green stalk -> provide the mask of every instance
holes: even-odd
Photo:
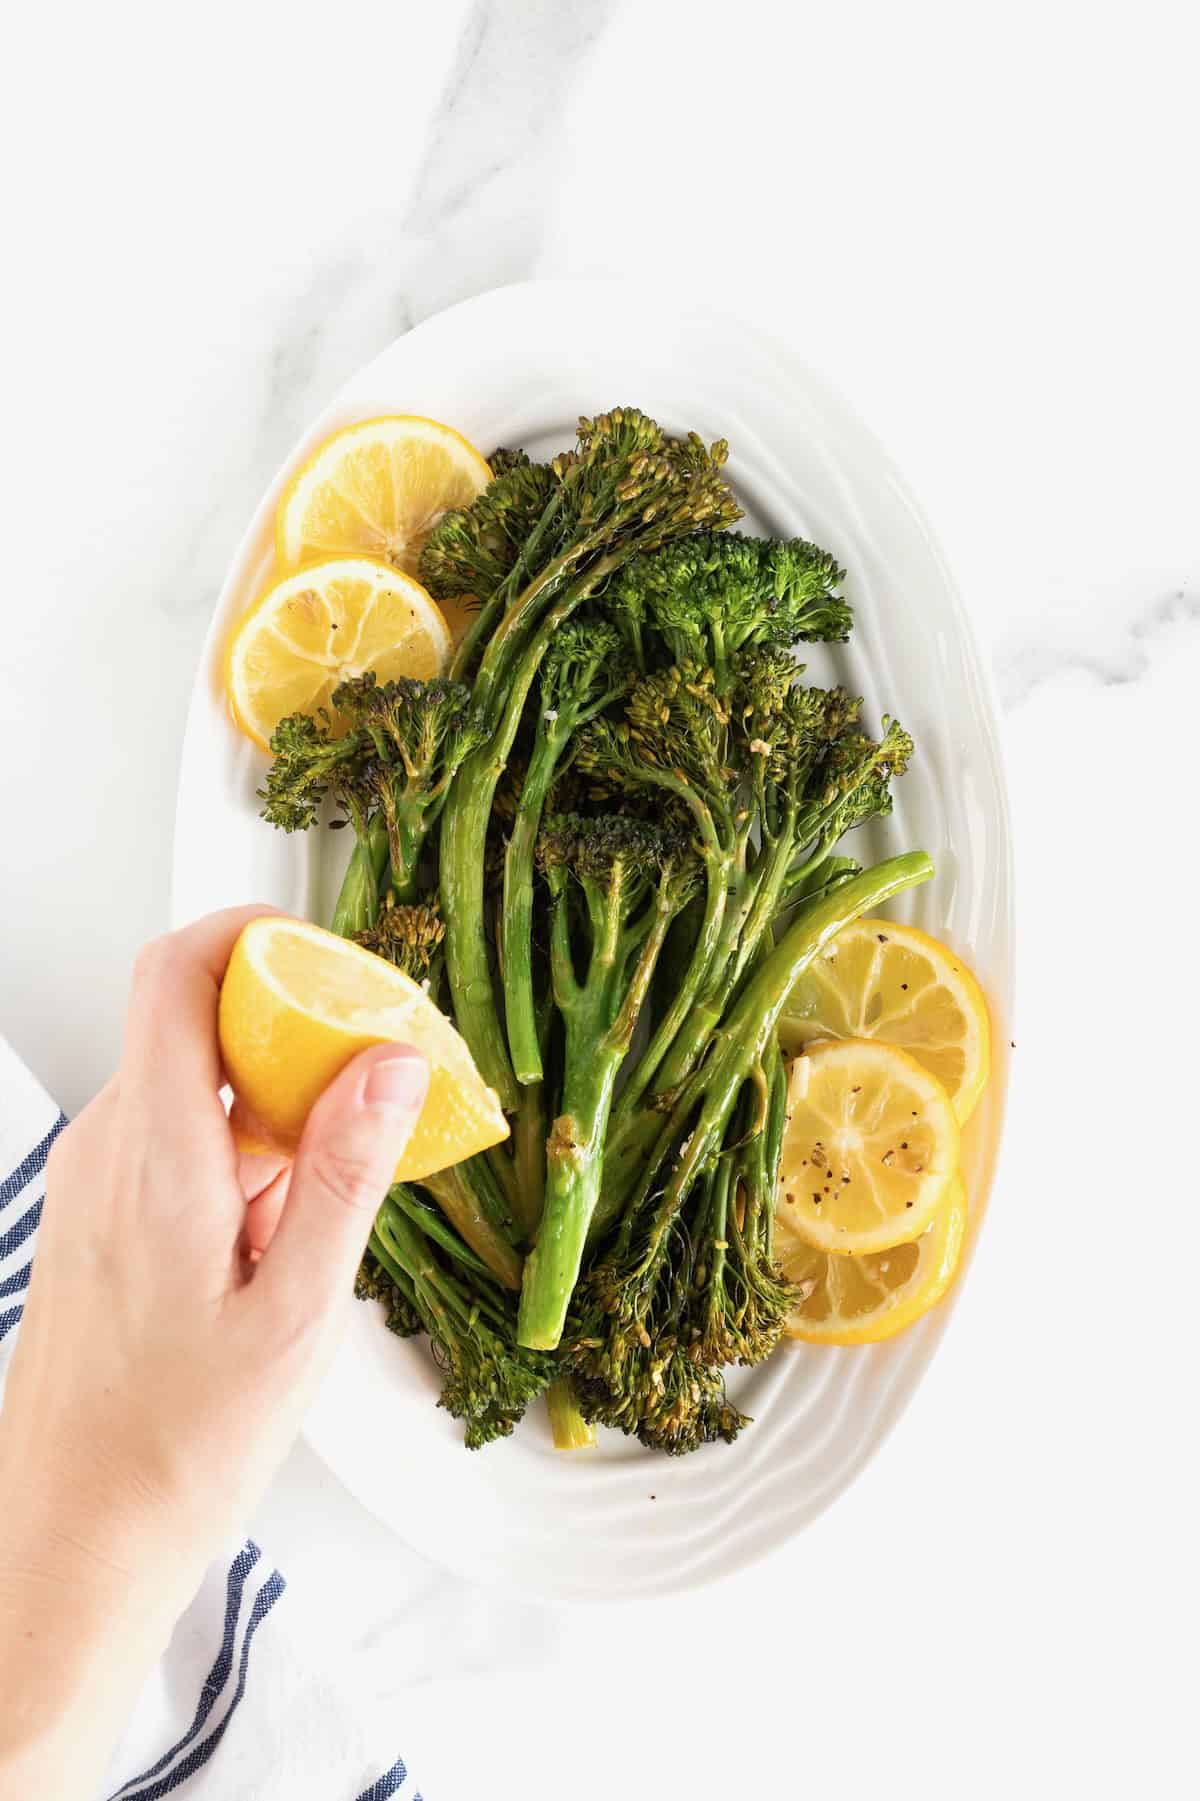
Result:
[[[737,907],[727,910],[715,950],[694,977],[691,968],[671,1015],[680,1022],[667,1043],[669,1047],[660,1060],[653,1092],[661,1107],[657,1117],[637,1108],[648,1086],[641,1063],[632,1083],[623,1090],[608,1148],[604,1199],[599,1216],[603,1223],[620,1210],[629,1185],[654,1139],[662,1104],[686,1081],[706,1051],[744,975],[765,942],[785,889],[792,844],[790,815],[776,841],[760,860],[766,867],[742,882]]]
[[[541,1083],[543,1073],[532,970],[532,938],[535,845],[546,800],[562,754],[577,723],[573,713],[564,713],[550,730],[538,728],[505,855],[501,936],[501,966],[508,1041],[515,1076],[521,1084]]]
[[[384,1201],[372,1233],[371,1248],[390,1273],[397,1264],[406,1273],[418,1295],[437,1318],[455,1321],[459,1329],[469,1334],[477,1317],[492,1327],[506,1330],[509,1323],[496,1292],[485,1283],[472,1282],[468,1289],[442,1269],[430,1250],[425,1224],[401,1209],[390,1195]]]
[[[537,1240],[526,1261],[518,1325],[518,1342],[535,1348],[552,1349],[559,1343],[571,1294],[579,1272],[588,1229],[599,1192],[605,1134],[615,1078],[622,1055],[580,1020],[568,1021],[561,1111],[547,1140],[545,1200]]]
[[[540,1222],[544,1198],[546,1118],[543,1083],[539,1082],[523,1087],[521,1101],[513,1123],[514,1165],[520,1199],[518,1220],[527,1241],[533,1241]]]
[[[610,900],[605,935],[594,952],[585,984],[578,984],[571,970],[567,894],[562,890],[555,896],[552,923],[552,962],[556,1004],[564,1019],[565,1034],[561,1110],[547,1141],[545,1197],[537,1241],[526,1260],[518,1319],[518,1343],[549,1350],[559,1344],[600,1191],[604,1147],[616,1076],[627,1052],[673,913],[661,897],[618,1012],[614,998],[620,995],[629,952],[621,943],[617,897]]]
[[[459,1235],[497,1280],[513,1292],[519,1291],[523,1260],[496,1223],[494,1201],[480,1192],[482,1185],[476,1172],[474,1178],[467,1162],[422,1178],[422,1183]]]
[[[512,598],[520,589],[521,581],[531,564],[547,531],[554,525],[561,510],[562,496],[560,491],[552,497],[536,526],[524,543],[516,562],[503,582],[478,610],[453,659],[450,670],[450,679],[467,682],[480,643],[491,630],[495,621],[503,616]]]
[[[522,1203],[518,1179],[512,1158],[505,1144],[500,1144],[488,1148],[482,1155],[486,1162],[492,1179],[503,1197],[509,1218],[516,1219],[520,1216]]]
[[[463,1267],[477,1274],[487,1276],[492,1273],[488,1265],[466,1242],[461,1240],[442,1217],[433,1209],[424,1203],[403,1184],[394,1184],[387,1197],[391,1204],[409,1217],[429,1239],[438,1244]]]
[[[725,882],[710,881],[706,885],[703,917],[686,967],[676,987],[674,997],[655,1029],[621,1095],[614,1117],[614,1125],[618,1138],[620,1123],[635,1117],[640,1101],[659,1070],[660,1064],[691,1011],[697,990],[713,958],[721,933],[727,894]]]
[[[546,1398],[553,1442],[555,1450],[570,1450],[593,1446],[596,1441],[595,1429],[582,1416],[570,1385],[565,1379],[560,1378],[550,1384],[546,1392]]]
[[[502,717],[494,740],[464,761],[451,788],[443,816],[440,843],[440,890],[447,923],[446,961],[455,1019],[485,1082],[496,1090],[503,1108],[512,1113],[520,1099],[493,987],[485,927],[483,852],[495,790],[510,753],[531,686],[553,635],[600,582],[626,558],[615,552],[597,563],[552,606],[506,686]],[[494,634],[477,677],[475,697],[486,706],[504,663],[501,638],[514,614],[525,614],[528,590]]]
[[[392,799],[384,805],[383,814],[389,851],[389,884],[398,903],[408,904],[417,898],[417,869],[421,853],[431,822],[426,816],[426,809]]]
[[[533,921],[535,849],[546,801],[565,750],[578,732],[609,705],[625,684],[619,679],[588,703],[564,701],[553,715],[537,710],[534,741],[506,851],[500,930],[500,964],[509,1047],[517,1080],[523,1084],[539,1083],[543,1080],[542,1037],[533,978]]]
[[[845,881],[830,894],[804,910],[753,974],[715,1038],[713,1052],[684,1086],[676,1101],[671,1124],[700,1106],[700,1113],[655,1210],[642,1265],[648,1270],[699,1172],[717,1152],[742,1085],[771,1050],[779,1017],[796,981],[821,950],[849,923],[880,906],[898,892],[930,879],[935,870],[924,852],[911,852],[888,860]],[[626,1227],[652,1191],[669,1142],[667,1132],[660,1132],[653,1153],[644,1168],[625,1215]],[[655,1128],[662,1114],[651,1114]]]
[[[546,1166],[545,1145],[547,1130],[545,1082],[523,1085],[520,1104],[513,1121],[513,1164],[520,1196],[517,1217],[528,1245],[535,1241],[543,1210]],[[554,1011],[553,999],[548,986],[537,1003],[536,1020],[540,1056],[545,1063]]]
[[[378,914],[380,889],[389,855],[388,834],[382,819],[377,815],[371,820],[364,837],[358,837],[339,892],[329,928],[340,936],[351,937],[375,924]]]

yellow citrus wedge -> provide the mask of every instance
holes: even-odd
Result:
[[[915,1241],[859,1257],[834,1256],[814,1248],[791,1232],[783,1219],[777,1222],[776,1254],[786,1278],[799,1289],[800,1297],[784,1328],[789,1336],[806,1342],[845,1345],[873,1343],[893,1336],[927,1312],[948,1290],[960,1261],[967,1216],[966,1194],[960,1177],[954,1177],[928,1228]]]
[[[959,1128],[948,1098],[939,1081],[905,1052],[876,1040],[823,1041],[796,1058],[790,1074],[778,1209],[789,1229],[816,1249],[835,1254],[856,1256],[885,1250],[918,1237],[931,1222],[959,1163]]]
[[[233,632],[226,652],[226,690],[234,718],[244,732],[265,748],[279,720],[296,711],[311,713],[328,702],[333,690],[344,677],[372,669],[382,682],[404,676],[425,681],[445,671],[453,648],[444,616],[422,586],[412,578],[366,558],[340,558],[311,566],[271,587],[248,612]]]
[[[447,511],[470,504],[491,480],[491,470],[482,455],[459,433],[432,419],[412,415],[369,419],[343,429],[325,441],[288,484],[277,510],[276,547],[280,568],[293,571],[305,562],[343,555],[366,555],[413,575],[427,535]]]
[[[939,1079],[948,1092],[960,1124],[970,1116],[988,1079],[990,1060],[990,1027],[986,1003],[979,983],[961,959],[946,946],[917,928],[877,919],[861,919],[842,930],[795,984],[778,1029],[785,1052],[797,1052],[810,1042],[826,1038],[874,1038],[900,1046]]]
[[[430,1088],[418,1124],[395,1173],[397,1180],[415,1180],[448,1167],[507,1138],[509,1129],[495,1093],[483,1083],[462,1037],[421,988],[393,966],[359,946],[305,922],[277,915],[251,921],[236,942],[222,985],[219,1006],[219,1038],[226,1071],[239,1105],[261,1129],[253,1142],[294,1150],[312,1105],[353,1054],[382,1041],[416,1045],[431,1062]]]

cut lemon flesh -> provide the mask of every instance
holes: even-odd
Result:
[[[431,1065],[430,1089],[417,1125],[395,1173],[397,1180],[418,1180],[504,1140],[509,1130],[495,1092],[485,1085],[462,1038],[421,987],[381,958],[346,940],[307,923],[284,917],[263,917],[248,924],[237,941],[222,985],[219,1008],[219,1038],[226,1071],[238,1102],[259,1129],[256,1142],[294,1150],[313,1103],[354,1054],[379,1042],[405,1042],[423,1051]]]
[[[460,434],[435,420],[414,416],[393,416],[366,420],[346,428],[326,440],[290,482],[280,502],[276,522],[276,551],[281,569],[294,570],[306,562],[341,555],[366,555],[413,575],[426,537],[447,511],[469,505],[491,480],[491,470],[482,455]]]
[[[776,1254],[786,1278],[797,1287],[801,1295],[784,1328],[788,1335],[807,1342],[844,1345],[865,1344],[888,1338],[910,1325],[942,1298],[953,1280],[961,1255],[967,1217],[966,1194],[960,1177],[954,1178],[926,1230],[915,1241],[859,1257],[836,1256],[813,1248],[793,1233],[784,1218],[777,1219]]]
[[[875,1038],[904,1049],[943,1083],[961,1124],[969,1117],[987,1081],[990,1059],[990,1029],[986,1003],[978,981],[951,949],[917,928],[877,919],[862,919],[843,929],[801,976],[793,990],[778,1027],[784,1052],[797,1052],[807,1044],[825,1038]]]
[[[226,688],[233,715],[243,730],[265,748],[281,718],[298,711],[310,713],[327,704],[334,688],[344,677],[372,670],[382,682],[404,676],[425,681],[442,673],[448,664],[453,646],[443,615],[422,586],[412,578],[365,558],[341,558],[311,566],[271,587],[238,625],[229,643],[226,659]]]
[[[817,1249],[840,1255],[861,1255],[885,1250],[918,1237],[929,1225],[958,1166],[959,1128],[948,1098],[939,1081],[912,1058],[894,1046],[868,1039],[821,1042],[794,1060],[789,1081],[787,1118],[781,1162],[779,1211],[789,1230]]]

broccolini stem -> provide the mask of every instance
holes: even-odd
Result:
[[[685,1082],[708,1046],[746,969],[751,965],[776,914],[787,871],[791,842],[786,827],[774,849],[767,856],[766,867],[743,881],[736,909],[726,914],[720,940],[694,987],[686,987],[683,1005],[673,1009],[683,1016],[659,1068],[654,1092],[661,1099]],[[644,1142],[644,1133],[635,1133],[630,1141],[619,1132],[610,1148],[610,1160],[616,1177],[627,1157],[636,1157]],[[628,1128],[646,1084],[642,1083],[627,1102],[628,1089],[622,1093],[618,1122]]]
[[[558,1450],[569,1450],[589,1447],[596,1443],[595,1428],[584,1420],[567,1379],[559,1378],[550,1384],[546,1392],[546,1398],[554,1447]]]
[[[455,1320],[460,1328],[470,1330],[474,1318],[504,1329],[506,1321],[503,1308],[487,1283],[471,1283],[470,1287],[463,1286],[441,1266],[429,1248],[429,1235],[424,1221],[399,1205],[392,1191],[385,1200],[380,1210],[372,1236],[372,1250],[378,1241],[390,1255],[390,1267],[397,1263],[408,1275],[417,1294],[439,1318]]]
[[[371,821],[364,836],[357,838],[330,922],[330,930],[343,937],[352,937],[374,925],[378,915],[380,888],[389,857],[388,835],[383,820],[376,815]]]
[[[753,909],[761,883],[755,876],[742,879],[736,905],[731,911],[727,903],[719,938],[707,965],[701,972],[696,987],[691,990],[682,1029],[670,1043],[658,1074],[654,1092],[661,1094],[676,1088],[689,1074],[708,1043],[725,1010],[728,975],[746,919]],[[727,869],[722,878],[723,888],[728,879]]]
[[[884,903],[896,893],[932,878],[932,862],[924,852],[911,852],[886,861],[847,880],[826,897],[810,906],[794,921],[773,951],[763,959],[724,1023],[712,1055],[695,1072],[676,1101],[673,1120],[700,1103],[700,1116],[688,1137],[661,1200],[656,1205],[643,1264],[650,1269],[698,1173],[716,1153],[743,1083],[772,1047],[778,1018],[796,981],[816,955],[850,922]],[[652,1156],[642,1173],[625,1218],[640,1208],[653,1189],[663,1157],[665,1133],[660,1133]]]
[[[496,1090],[503,1108],[510,1113],[518,1107],[520,1096],[494,994],[484,921],[484,848],[495,789],[507,762],[531,686],[553,636],[580,603],[625,559],[620,552],[598,560],[551,608],[520,663],[511,672],[502,718],[493,741],[466,759],[453,783],[443,816],[440,845],[440,891],[447,922],[446,964],[456,1022],[485,1081]],[[476,698],[485,705],[491,687],[479,692],[494,649],[514,612],[524,612],[524,596],[490,642],[476,685]],[[498,663],[487,672],[494,679]]]
[[[480,664],[473,690],[473,700],[492,718],[504,707],[508,680],[541,613],[573,569],[593,548],[589,540],[582,540],[555,558],[512,600],[492,634]],[[514,592],[513,571],[506,580],[508,595]]]
[[[564,1063],[562,1109],[552,1128],[546,1146],[546,1181],[543,1213],[535,1245],[526,1260],[518,1322],[518,1342],[535,1348],[552,1349],[559,1343],[572,1290],[579,1273],[587,1232],[599,1193],[604,1137],[620,1055],[596,1040],[596,1036],[584,1029],[572,1033],[568,1022],[568,1042]]]
[[[852,857],[834,856],[822,860],[814,871],[807,865],[790,874],[784,886],[777,910],[776,919],[796,905],[811,901],[858,871],[859,865]]]
[[[384,818],[389,850],[388,881],[398,903],[408,904],[415,900],[417,892],[416,875],[422,848],[429,829],[429,821],[424,817],[421,809],[397,804],[385,804]]]
[[[528,1242],[534,1238],[541,1218],[544,1197],[546,1120],[543,1083],[537,1082],[524,1087],[513,1125],[514,1165],[520,1198],[518,1220]]]
[[[714,956],[721,933],[727,898],[727,884],[710,880],[706,885],[704,913],[688,964],[670,1005],[655,1029],[622,1092],[613,1116],[613,1135],[618,1134],[621,1123],[633,1117],[644,1094],[656,1075],[663,1059],[692,1009],[699,986]]]
[[[424,1178],[422,1183],[456,1231],[494,1277],[513,1292],[519,1290],[523,1260],[498,1225],[495,1215],[498,1211],[491,1196],[485,1194],[486,1166],[480,1171],[475,1158],[467,1162]]]
[[[518,1218],[521,1210],[521,1198],[518,1180],[512,1158],[505,1145],[496,1145],[482,1153],[493,1181],[501,1194],[510,1220]]]
[[[516,593],[547,532],[555,524],[562,507],[562,495],[560,490],[551,499],[534,529],[525,541],[516,562],[504,581],[477,612],[452,661],[450,675],[452,680],[467,681],[480,643],[491,630],[496,620],[502,616]]]
[[[501,938],[501,966],[508,1040],[515,1076],[521,1084],[541,1083],[543,1073],[532,972],[532,935],[535,846],[546,799],[574,723],[573,714],[548,729],[540,725],[524,779],[505,857]]]
[[[560,984],[555,997],[564,1018],[565,1039],[561,1110],[547,1141],[545,1199],[536,1243],[526,1260],[518,1319],[518,1343],[541,1349],[553,1349],[559,1343],[600,1191],[604,1147],[616,1075],[625,1056],[673,915],[666,905],[658,906],[618,1013],[612,1018],[612,985],[621,978],[621,957],[613,966],[605,956],[599,982],[589,970],[589,981],[581,987],[573,982],[565,994]],[[565,932],[566,894],[561,892],[555,903],[554,926]]]
[[[402,1184],[394,1184],[387,1197],[392,1204],[414,1221],[427,1236],[445,1250],[464,1268],[486,1276],[493,1273],[486,1262],[473,1250],[465,1239],[461,1239],[435,1210],[421,1202],[414,1193]],[[515,1287],[516,1283],[509,1282],[506,1286]]]

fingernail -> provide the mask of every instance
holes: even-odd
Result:
[[[364,1084],[363,1097],[365,1105],[397,1114],[411,1114],[420,1107],[426,1092],[428,1077],[426,1061],[416,1051],[406,1050],[373,1065]]]

